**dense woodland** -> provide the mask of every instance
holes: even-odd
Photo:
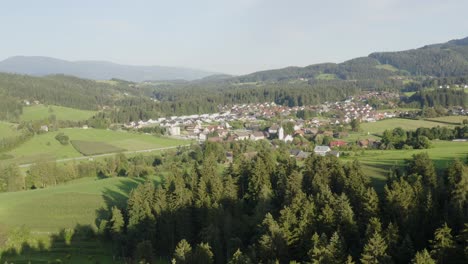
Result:
[[[8,182],[10,192],[16,186],[26,185],[30,188],[44,188],[71,179],[96,175],[103,177],[138,177],[147,180],[131,192],[126,203],[120,199],[110,203],[107,213],[101,212],[97,220],[100,238],[113,244],[115,257],[133,263],[154,263],[158,259],[173,260],[177,263],[285,263],[292,261],[299,263],[464,263],[468,260],[468,167],[466,161],[454,160],[446,170],[437,171],[427,154],[421,153],[406,161],[406,167],[393,170],[383,190],[377,192],[357,161],[344,163],[333,157],[312,156],[300,163],[290,157],[287,148],[272,149],[271,145],[261,142],[237,142],[226,145],[215,143],[179,149],[176,153],[159,156],[138,156],[130,159],[120,154],[103,162],[88,162],[58,166],[54,163],[42,162],[30,168],[26,178],[21,178],[16,166],[8,166],[3,169],[3,175],[14,175],[0,182],[2,187]],[[227,165],[223,154],[228,150],[234,153],[234,161]],[[156,173],[162,177],[162,181],[154,182],[150,176]]]
[[[272,151],[269,145],[257,145],[258,154],[251,160],[241,153],[243,145],[233,145],[232,149],[238,154],[223,174],[219,172],[215,154],[219,146],[208,144],[203,150],[182,152],[172,162],[154,167],[156,171],[162,166],[170,166],[170,172],[159,185],[149,181],[132,191],[125,208],[112,207],[109,219],[101,222],[101,228],[108,238],[115,242],[116,250],[123,257],[137,261],[144,260],[151,263],[158,257],[175,258],[177,263],[286,263],[290,261],[318,263],[399,263],[463,263],[467,262],[468,230],[468,173],[466,164],[455,160],[446,171],[437,172],[428,154],[419,154],[407,161],[406,170],[396,170],[388,180],[383,193],[377,194],[357,161],[344,164],[333,157],[310,156],[301,167],[283,150]]]

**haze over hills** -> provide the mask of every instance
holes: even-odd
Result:
[[[366,57],[355,58],[341,63],[325,63],[315,64],[304,67],[289,67],[256,72],[240,76],[234,76],[194,69],[174,67],[154,66],[134,66],[117,64],[103,61],[68,61],[48,57],[32,56],[15,56],[0,62],[0,72],[17,73],[38,76],[42,76],[54,74],[65,74],[87,79],[102,80],[115,78],[130,81],[138,82],[150,80],[158,81],[163,80],[183,80],[188,81],[199,80],[203,82],[274,82],[295,79],[320,80],[341,80],[384,79],[394,76],[431,76],[440,77],[463,76],[468,75],[468,37],[461,39],[453,40],[440,44],[427,45],[423,47],[404,51],[388,52],[375,52]]]
[[[118,64],[104,61],[69,61],[47,57],[35,56],[15,56],[0,62],[0,72],[15,73],[38,76],[42,76],[54,74],[61,74],[70,75],[82,78],[98,80],[105,80],[115,78],[121,79],[129,81],[139,82],[147,80],[175,80],[179,79],[188,80],[193,80],[203,78],[216,73],[201,70],[177,67],[153,66],[135,66]]]

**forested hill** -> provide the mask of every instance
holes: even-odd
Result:
[[[0,72],[4,72],[24,74],[39,76],[43,76],[53,74],[61,74],[70,75],[82,78],[98,80],[107,80],[113,78],[117,78],[129,81],[141,82],[147,80],[173,80],[177,79],[190,80],[198,79],[214,74],[211,72],[187,68],[156,66],[136,66],[124,65],[101,61],[78,61],[74,62],[47,57],[33,56],[15,56],[0,62]]]
[[[11,104],[18,104],[21,100],[38,101],[41,103],[65,106],[80,109],[96,110],[102,106],[111,105],[113,101],[126,95],[137,95],[138,91],[132,87],[129,83],[120,81],[98,82],[90,80],[80,79],[75,77],[60,75],[54,75],[42,77],[36,77],[24,75],[0,73],[0,104],[7,104],[7,100]]]
[[[233,78],[231,81],[236,82],[255,82],[268,81],[272,82],[296,79],[319,80],[328,80],[333,79],[346,80],[379,79],[400,76],[430,76],[443,77],[464,76],[468,75],[468,37],[463,39],[454,40],[441,44],[428,45],[421,48],[404,51],[392,52],[379,52],[373,53],[366,57],[357,58],[339,64],[333,63],[325,63],[312,65],[304,67],[291,67],[257,72],[250,74]]]
[[[406,51],[396,52],[390,52],[372,53],[369,57],[377,60],[381,63],[389,64],[401,70],[407,71],[413,75],[428,75],[440,77],[458,76],[467,75],[468,71],[468,37],[463,39],[450,41],[446,43],[425,46],[421,48]]]

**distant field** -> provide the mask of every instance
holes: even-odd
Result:
[[[101,142],[87,141],[77,140],[73,140],[70,142],[77,151],[86,156],[96,155],[100,154],[109,153],[122,152],[126,150],[121,148],[120,148]]]
[[[377,110],[377,112],[382,113],[386,112],[388,113],[401,112],[414,111],[418,111],[421,109],[415,108],[395,108],[391,109],[381,109]]]
[[[21,121],[26,121],[46,119],[51,115],[55,115],[57,120],[69,120],[73,121],[86,120],[97,113],[93,111],[82,110],[65,107],[59,106],[55,106],[35,105],[33,106],[23,107],[23,113],[20,118]]]
[[[354,133],[349,133],[349,136],[342,139],[343,140],[347,142],[355,142],[359,140],[370,139],[376,140],[380,140],[380,137],[371,134],[363,133],[358,133],[352,132]]]
[[[0,139],[3,138],[15,136],[16,132],[15,125],[10,123],[0,121]]]
[[[417,92],[404,92],[404,95],[408,97],[410,97],[416,93]]]
[[[375,66],[375,68],[380,69],[388,70],[394,72],[398,71],[398,69],[393,66],[389,64],[383,64]]]
[[[458,125],[463,123],[463,120],[468,120],[468,116],[443,116],[445,117],[429,118],[425,120],[440,122],[453,123],[454,125]]]
[[[416,120],[397,118],[390,118],[392,119],[387,119],[375,122],[363,123],[361,125],[361,130],[365,133],[369,132],[371,134],[380,134],[387,130],[393,129],[397,127],[400,127],[406,130],[415,130],[420,127],[426,127],[431,128],[429,127],[444,126],[449,126],[446,124],[435,122],[423,120]]]
[[[109,130],[69,128],[70,129],[62,129],[56,132],[51,132],[33,137],[32,139],[21,145],[13,150],[6,153],[14,157],[11,161],[21,164],[31,163],[46,159],[51,160],[78,157],[83,156],[70,144],[63,146],[54,138],[60,131],[69,137],[71,141],[75,140],[99,142],[105,143],[120,149],[125,149],[129,151],[143,150],[156,148],[176,146],[188,144],[190,141],[174,139],[165,137],[157,137],[150,135],[141,134],[122,131],[123,132]]]
[[[322,80],[333,80],[337,79],[337,78],[336,74],[328,74],[323,73],[319,74],[319,75],[315,77],[315,79]]]
[[[381,191],[385,183],[386,177],[390,169],[394,166],[400,166],[404,165],[404,159],[410,159],[414,154],[427,152],[437,168],[441,169],[445,168],[455,159],[466,159],[468,156],[468,142],[463,142],[441,141],[437,140],[432,142],[433,144],[433,148],[420,150],[366,150],[354,157],[347,157],[342,159],[349,160],[358,159],[364,166],[365,172],[370,175],[374,184]]]

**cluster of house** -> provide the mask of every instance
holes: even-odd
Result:
[[[456,84],[452,85],[453,87],[458,88],[468,89],[468,84]],[[441,85],[437,88],[442,89],[449,89],[452,87],[449,85]]]
[[[220,112],[209,114],[200,114],[166,117],[130,123],[124,126],[128,128],[141,128],[146,126],[157,125],[165,128],[169,135],[204,141],[211,141],[215,142],[243,140],[256,140],[276,138],[286,142],[293,141],[294,136],[309,134],[314,135],[320,133],[318,128],[328,125],[337,125],[346,124],[355,119],[365,122],[374,122],[381,119],[395,117],[397,113],[379,113],[371,106],[362,102],[363,97],[349,98],[345,101],[335,102],[328,102],[319,105],[290,107],[278,105],[274,103],[262,103],[242,104],[218,106]],[[295,116],[300,111],[311,111],[324,116],[330,116],[330,118],[311,118],[304,120]],[[279,120],[283,121],[275,123],[266,130],[260,129],[261,123],[267,120]],[[393,97],[391,93],[371,92],[370,96]],[[245,124],[243,129],[233,129],[229,123],[233,122]],[[293,123],[293,128],[286,133],[284,127],[284,123]],[[321,131],[326,136],[336,136],[330,131]],[[341,138],[342,134],[337,136]]]

